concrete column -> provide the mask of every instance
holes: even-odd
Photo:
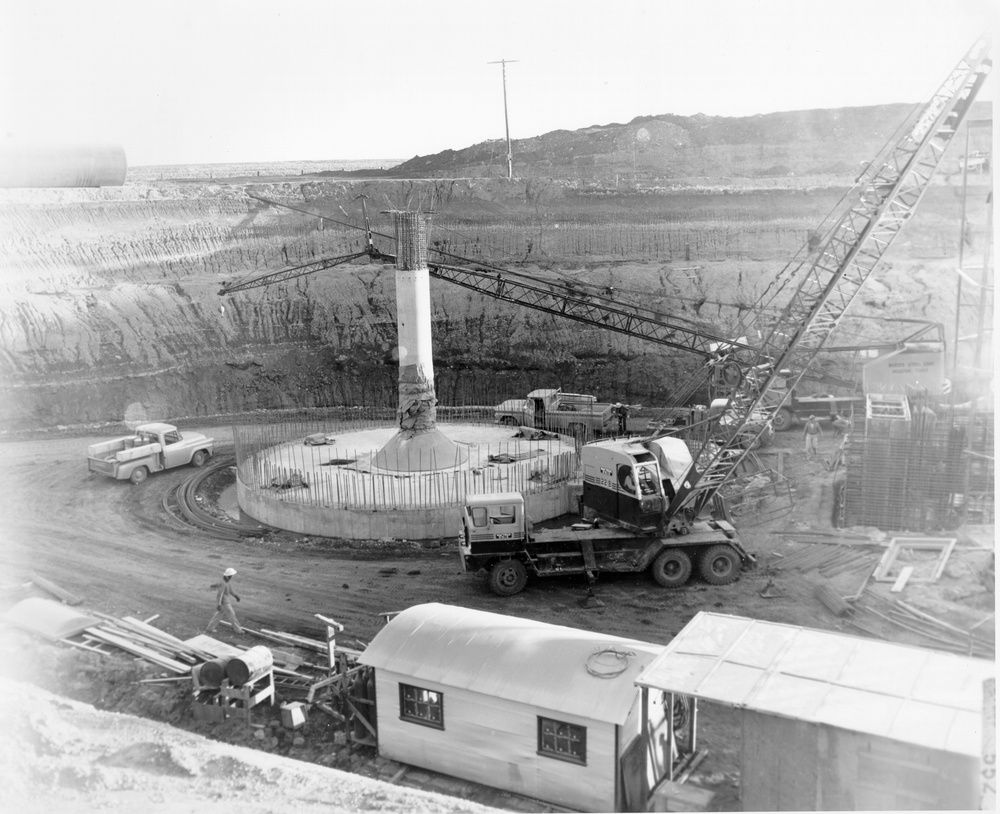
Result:
[[[417,212],[392,212],[397,244],[396,289],[399,368],[399,422],[401,430],[429,430],[435,426],[436,416],[431,330],[431,309],[426,249],[427,241],[427,224],[425,216]]]
[[[431,311],[427,257],[427,224],[425,216],[420,212],[392,212],[397,242],[396,290],[399,372],[399,432],[373,457],[373,467],[386,470],[412,472],[447,469],[459,466],[468,459],[466,447],[459,447],[436,428],[436,398],[434,388],[431,327]]]

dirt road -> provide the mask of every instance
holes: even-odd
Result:
[[[183,638],[202,632],[214,609],[214,586],[225,567],[237,567],[236,586],[243,600],[237,614],[251,626],[263,626],[317,636],[322,629],[313,614],[332,616],[346,625],[345,635],[368,640],[377,632],[380,614],[423,602],[440,601],[656,642],[666,642],[700,609],[710,609],[778,620],[789,613],[785,602],[757,597],[764,576],[749,572],[736,586],[716,587],[694,580],[679,591],[665,592],[644,575],[602,576],[596,591],[606,607],[586,611],[578,603],[586,594],[586,581],[574,578],[541,580],[516,597],[502,599],[488,592],[483,579],[462,573],[452,540],[438,548],[403,542],[350,543],[283,533],[267,540],[222,541],[170,524],[160,502],[169,488],[191,474],[189,469],[159,473],[138,487],[88,474],[84,449],[97,438],[76,437],[4,443],[0,487],[4,493],[2,565],[6,581],[15,583],[35,571],[80,596],[87,606],[110,614],[159,615],[157,624]],[[225,455],[231,436],[229,427],[209,427]],[[794,618],[801,620],[801,608],[796,608]]]
[[[442,602],[665,644],[701,609],[856,634],[815,599],[814,584],[803,575],[778,575],[767,570],[766,560],[797,546],[779,530],[830,527],[830,474],[820,460],[806,461],[799,451],[800,432],[780,433],[769,451],[785,449],[784,468],[794,484],[795,508],[760,525],[740,529],[744,542],[763,564],[731,586],[715,587],[694,578],[681,589],[666,592],[645,575],[601,575],[594,591],[604,606],[585,610],[586,581],[575,577],[534,581],[520,595],[504,599],[489,593],[483,577],[462,574],[453,540],[436,547],[402,541],[354,543],[282,533],[264,540],[221,541],[178,526],[168,518],[161,502],[168,489],[190,475],[190,468],[156,474],[138,487],[87,474],[85,448],[98,438],[70,437],[8,442],[0,446],[3,455],[0,482],[3,497],[0,556],[2,586],[26,581],[36,572],[81,597],[85,608],[118,616],[157,617],[156,625],[183,639],[202,632],[214,610],[214,588],[226,566],[238,568],[235,586],[243,601],[235,607],[243,623],[320,638],[323,629],[313,614],[333,617],[345,625],[344,637],[369,641],[380,628],[379,614],[426,602]],[[718,810],[738,808],[739,726],[735,711],[708,706],[700,717],[700,737],[712,754],[702,767],[701,785],[714,789]],[[208,427],[221,458],[231,451],[231,428]],[[845,576],[836,586],[844,597],[857,591],[858,576]],[[233,640],[223,627],[218,638]]]

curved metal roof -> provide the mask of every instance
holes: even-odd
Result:
[[[721,614],[699,612],[637,679],[638,686],[678,693],[757,712],[874,735],[923,747],[972,756],[978,755],[981,748],[983,681],[995,675],[996,666],[993,662],[842,634]]]
[[[412,607],[393,618],[376,636],[358,659],[361,663],[412,678],[413,682],[427,681],[528,705],[557,714],[561,713],[617,724],[624,723],[639,693],[634,683],[641,670],[663,650],[663,646],[576,629],[432,602]]]

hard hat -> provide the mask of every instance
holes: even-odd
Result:
[[[237,573],[236,569],[230,567],[225,570],[224,575],[224,576],[229,577],[236,575]]]
[[[814,415],[810,415],[809,418],[809,420],[813,420],[817,417]]]

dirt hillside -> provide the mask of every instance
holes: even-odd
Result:
[[[363,261],[220,298],[221,285],[257,274],[359,251],[364,234],[294,210],[263,204],[251,194],[346,222],[361,223],[356,197],[364,194],[384,208],[434,207],[431,237],[434,248],[567,285],[585,294],[611,295],[624,308],[642,308],[691,330],[734,335],[773,293],[781,271],[843,195],[843,188],[591,192],[551,181],[311,182],[245,184],[162,183],[103,190],[0,190],[0,432],[148,418],[163,419],[345,404],[391,407],[395,400],[395,305],[392,267]],[[698,358],[434,282],[432,288],[437,393],[444,404],[489,405],[546,385],[647,405],[664,404],[689,378]],[[943,176],[851,314],[862,320],[845,326],[843,344],[909,332],[862,318],[887,315],[954,323],[954,267],[961,213],[958,177]],[[986,190],[978,185],[969,193],[967,253],[981,253]],[[382,251],[392,251],[388,217],[376,213],[373,228]]]
[[[859,163],[871,158],[915,107],[913,103],[876,106],[782,112],[743,117],[656,115],[638,117],[627,123],[608,123],[573,131],[559,130],[529,138],[513,139],[511,148],[518,177],[556,177],[620,182],[629,179],[744,178],[758,179],[821,175],[844,176],[857,175]],[[507,176],[506,142],[499,139],[427,156],[417,156],[386,172],[392,177]],[[979,102],[972,118],[990,118],[990,102]],[[976,149],[989,149],[987,143]]]

